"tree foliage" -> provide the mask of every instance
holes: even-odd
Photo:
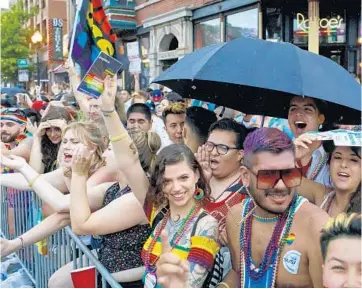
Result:
[[[29,12],[25,10],[23,1],[19,1],[12,5],[8,11],[1,11],[1,21],[0,25],[1,33],[1,38],[0,42],[1,46],[1,78],[5,81],[15,83],[17,82],[17,59],[22,58],[27,58],[28,60],[32,51],[29,44],[31,43],[31,36],[34,31],[25,24],[34,16],[38,14],[39,9],[36,7],[31,8]]]

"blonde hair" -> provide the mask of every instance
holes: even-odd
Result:
[[[161,139],[157,133],[151,131],[145,132],[137,128],[133,128],[128,130],[129,135],[133,141],[138,151],[139,159],[142,167],[145,172],[150,172],[153,168],[157,153],[161,146]]]
[[[84,144],[89,147],[93,146],[96,147],[95,154],[95,162],[92,166],[90,170],[89,175],[91,175],[98,169],[102,166],[104,166],[104,161],[102,155],[106,148],[106,143],[104,139],[104,135],[96,124],[92,122],[86,122],[80,121],[82,122],[73,122],[64,128],[63,133],[63,137],[68,130],[72,130],[73,134],[78,139]],[[66,176],[70,176],[71,173],[69,169],[65,172]]]
[[[334,218],[330,218],[323,228],[322,233],[320,239],[321,248],[323,259],[325,260],[329,243],[334,240],[343,237],[354,237],[361,238],[361,214],[354,213],[350,214],[342,213]]]
[[[186,114],[186,107],[184,103],[182,102],[176,101],[178,102],[172,102],[169,106],[165,108],[162,114],[162,117],[164,121],[164,123],[166,123],[166,119],[169,114]]]

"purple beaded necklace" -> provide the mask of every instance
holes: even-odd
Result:
[[[251,255],[251,231],[253,218],[249,218],[242,224],[240,232],[240,252],[241,286],[244,286],[244,272],[247,271],[250,277],[258,281],[273,263],[273,277],[270,281],[269,288],[274,287],[276,279],[276,276],[280,255],[285,243],[285,237],[288,236],[292,223],[296,209],[300,202],[300,199],[296,193],[289,207],[281,216],[278,220],[275,227],[270,241],[268,245],[261,264],[257,272],[251,269],[252,256]],[[251,198],[247,200],[243,214],[243,218],[253,209],[255,205]]]

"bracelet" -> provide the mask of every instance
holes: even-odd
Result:
[[[230,288],[228,284],[225,282],[221,282],[217,284],[217,287],[220,288]],[[223,285],[225,287],[219,287],[219,285]]]
[[[28,184],[31,189],[37,179],[41,176],[39,173],[38,175],[31,180],[30,180]]]
[[[18,239],[20,239],[22,246],[21,250],[22,249],[24,248],[24,241],[22,236],[18,237]]]
[[[110,137],[110,141],[112,142],[116,142],[120,141],[128,136],[128,133],[122,133],[121,135],[114,137]]]
[[[107,116],[114,112],[115,110],[115,108],[113,108],[113,109],[109,111],[105,110],[101,110],[101,111],[103,114],[103,115]]]

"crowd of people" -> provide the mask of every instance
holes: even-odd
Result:
[[[79,80],[72,65],[67,64],[71,91],[63,94],[64,87],[48,97],[27,97],[26,106],[18,96],[16,103],[11,103],[8,96],[2,96],[1,123],[1,185],[8,188],[9,200],[9,226],[13,228],[12,219],[15,190],[32,190],[43,201],[42,214],[44,220],[17,238],[0,240],[0,254],[4,256],[36,243],[69,225],[121,285],[126,288],[161,287],[229,288],[314,287],[361,287],[361,146],[335,146],[333,141],[320,141],[307,132],[332,129],[325,116],[329,104],[312,98],[295,96],[291,99],[287,120],[254,116],[230,109],[186,99],[173,92],[164,93],[161,89],[130,92],[117,88],[117,78],[106,78],[103,93],[99,99],[91,98],[77,91]],[[49,287],[73,288],[71,276],[72,264],[67,264],[54,273],[49,282]]]

